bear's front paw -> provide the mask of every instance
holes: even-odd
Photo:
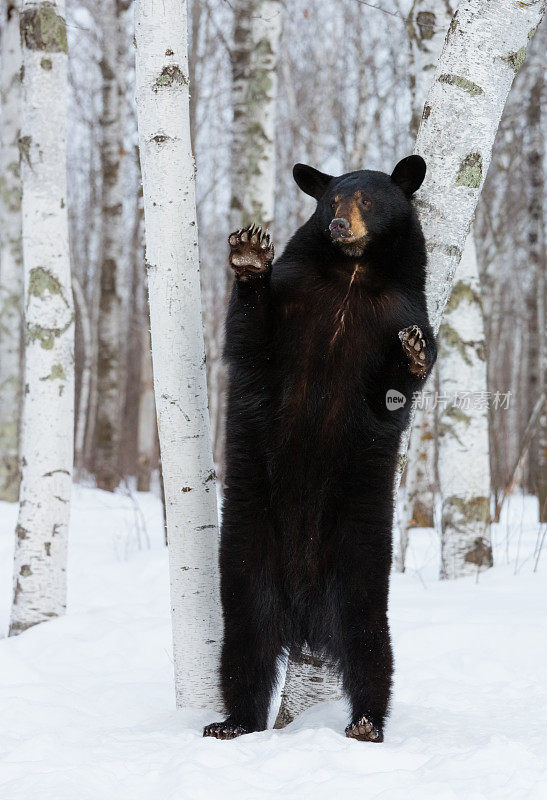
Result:
[[[380,726],[375,726],[367,717],[363,716],[356,721],[347,726],[345,730],[346,737],[356,739],[360,741],[367,741],[379,743],[383,741],[383,732]]]
[[[270,235],[255,225],[251,225],[230,235],[228,240],[230,247],[229,263],[239,280],[247,280],[250,276],[263,274],[269,269],[274,257],[274,248],[270,240]]]
[[[412,373],[420,377],[424,377],[427,372],[428,368],[426,357],[426,343],[422,331],[416,324],[400,331],[398,335],[403,349],[410,362],[409,368]]]
[[[213,737],[218,739],[227,740],[236,738],[249,732],[242,726],[226,720],[227,721],[221,722],[213,723],[205,727],[203,731],[203,737]]]

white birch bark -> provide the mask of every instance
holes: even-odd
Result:
[[[169,547],[176,695],[178,705],[222,707],[218,685],[218,668],[222,629],[218,579],[218,544],[217,505],[208,416],[195,201],[195,169],[190,140],[187,40],[187,8],[185,0],[138,0],[136,7],[136,64],[137,108],[141,165],[143,180],[154,380],[165,493]]]
[[[414,0],[406,21],[406,26],[410,49],[410,80],[412,114],[410,126],[411,134],[414,138],[418,132],[425,101],[433,78],[437,64],[454,11],[455,2],[448,0]]]
[[[232,54],[233,107],[234,111],[232,152],[231,157],[231,210],[230,229],[234,230],[253,222],[265,229],[271,229],[274,217],[275,177],[275,129],[277,90],[277,64],[279,40],[281,25],[281,4],[279,0],[237,0],[234,4],[234,46]]]
[[[429,406],[416,409],[409,443],[405,485],[404,501],[399,517],[400,536],[394,565],[399,571],[404,571],[411,527],[433,527],[435,483],[435,411]],[[453,13],[452,3],[447,0],[414,0],[406,24],[410,48],[410,81],[412,112],[410,131],[414,138],[417,134],[426,98],[430,87]]]
[[[490,531],[490,466],[488,405],[486,393],[486,351],[477,260],[473,232],[467,238],[457,276],[439,333],[439,390],[443,403],[438,413],[438,469],[441,500],[441,578],[453,578],[474,574],[493,565]]]
[[[16,502],[19,495],[20,474],[19,463],[20,416],[22,381],[22,366],[23,280],[21,224],[21,189],[18,139],[20,134],[21,116],[21,54],[19,24],[19,2],[13,0],[1,5],[0,33],[1,37],[1,101],[0,150],[0,500]]]
[[[340,699],[343,695],[342,682],[337,668],[323,659],[314,655],[306,646],[301,654],[289,658],[280,707],[274,726],[277,730],[289,724],[301,713],[318,702]]]
[[[66,198],[66,137],[67,45],[64,2],[35,2],[24,0],[21,17],[24,73],[23,86],[23,115],[21,133],[23,194],[22,204],[23,250],[25,289],[25,387],[23,411],[21,500],[16,532],[14,568],[14,593],[10,627],[10,635],[63,613],[66,606],[66,562],[73,452],[74,395],[74,319],[69,258]]]
[[[526,48],[545,12],[546,0],[531,0],[525,3],[514,0],[463,0],[453,18],[426,102],[414,151],[424,157],[429,169],[416,201],[429,253],[427,291],[430,319],[434,329],[438,330],[491,158],[492,146],[507,97],[515,76],[526,57]]]
[[[123,381],[121,360],[122,348],[121,326],[122,322],[121,273],[123,253],[122,213],[123,209],[123,120],[124,86],[122,44],[124,36],[122,7],[118,0],[103,0],[101,5],[102,53],[101,63],[103,106],[101,124],[103,138],[101,147],[102,167],[102,240],[101,253],[97,375],[99,399],[94,433],[95,441],[94,470],[99,488],[112,492],[120,482],[120,453],[123,400]]]
[[[431,405],[416,409],[408,449],[408,458],[404,491],[404,499],[398,521],[400,532],[398,547],[394,564],[399,572],[404,572],[406,568],[406,556],[409,540],[409,531],[415,527],[434,527],[434,505],[436,482],[435,460],[436,456],[435,436],[435,414]],[[430,385],[435,381],[430,379]]]

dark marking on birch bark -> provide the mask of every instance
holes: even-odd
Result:
[[[20,575],[23,577],[27,577],[31,575],[32,575],[32,571],[29,565],[25,564],[21,566],[20,571]]]
[[[150,141],[152,141],[156,143],[157,144],[162,144],[171,139],[172,138],[167,135],[162,133],[159,133],[151,137]]]
[[[18,540],[20,541],[28,538],[28,530],[19,524],[17,524],[15,532]]]
[[[481,183],[483,175],[483,163],[481,153],[474,152],[467,155],[461,162],[455,184],[457,186],[463,186],[471,188],[478,188]]]
[[[21,160],[25,160],[29,167],[31,166],[30,155],[30,149],[32,142],[32,136],[23,136],[19,138],[17,143],[20,155]]]
[[[62,289],[62,285],[57,277],[48,269],[41,267],[35,267],[30,272],[28,293],[35,297],[41,297],[46,290],[52,295],[60,295],[64,300]]]
[[[68,470],[62,469],[56,469],[43,474],[42,478],[43,477],[51,477],[56,474],[64,474],[68,476],[70,476],[70,472]]]
[[[458,87],[465,91],[474,97],[483,94],[483,89],[477,84],[464,77],[452,74],[441,74],[438,79],[439,82]]]
[[[507,56],[501,59],[510,65],[516,75],[525,61],[526,55],[526,46],[522,46],[517,52],[512,52]]]
[[[416,15],[416,20],[420,33],[421,40],[429,40],[433,38],[436,24],[436,14],[430,11],[421,11]]]
[[[46,556],[50,557],[51,555],[51,542],[46,542],[44,543],[44,547],[46,554]]]
[[[21,584],[17,578],[14,591],[13,604],[17,605],[19,595],[22,591]],[[14,623],[10,628],[10,634],[17,629],[18,623]]]
[[[169,65],[164,67],[163,67],[152,88],[156,94],[161,88],[169,88],[178,85],[188,85],[188,79],[177,65]]]
[[[52,69],[52,62],[50,58],[45,57],[41,59],[40,64],[41,68],[47,71],[51,71]]]
[[[50,3],[45,3],[36,8],[24,10],[20,16],[20,28],[22,40],[29,50],[40,50],[48,52],[68,52],[66,26],[65,19],[58,14],[54,6]]]
[[[192,491],[192,489],[193,488],[185,486],[187,487],[182,487],[181,490],[184,494],[185,493]]]
[[[40,346],[47,351],[53,349],[55,339],[61,336],[70,326],[75,318],[73,313],[66,325],[62,328],[47,328],[40,325],[28,325],[26,333],[27,342],[30,343],[36,341],[40,341]]]
[[[484,538],[478,537],[474,542],[474,547],[466,553],[464,560],[465,562],[475,564],[479,567],[491,567],[493,564],[493,559],[492,548]]]
[[[470,304],[476,303],[481,305],[481,296],[469,286],[469,284],[463,281],[459,280],[453,286],[449,300],[444,311],[452,311],[456,309],[462,301],[466,301]]]

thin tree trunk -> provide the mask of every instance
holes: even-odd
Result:
[[[417,136],[427,95],[430,88],[449,25],[454,13],[454,3],[449,0],[414,0],[406,21],[406,27],[410,49],[410,62],[409,80],[411,95],[411,103],[412,113],[410,127],[410,131],[413,138]]]
[[[143,181],[154,378],[166,504],[170,565],[176,695],[178,705],[222,706],[217,681],[222,630],[218,580],[218,537],[216,484],[211,451],[201,307],[195,197],[195,173],[190,140],[187,41],[187,8],[185,0],[165,0],[160,5],[151,0],[139,0],[136,7],[136,82],[140,153]]]
[[[529,416],[538,398],[544,390],[542,383],[542,360],[541,356],[543,331],[542,318],[544,313],[543,302],[545,263],[544,191],[545,183],[544,165],[545,161],[545,147],[542,126],[542,105],[544,93],[545,73],[544,52],[539,52],[534,48],[534,58],[528,66],[524,76],[527,99],[525,142],[529,189],[527,244],[528,248],[528,262],[532,275],[532,289],[527,299],[528,323],[528,388],[527,395]],[[540,455],[539,450],[539,436],[535,436],[529,450],[527,484],[530,491],[537,495],[540,481],[539,470]],[[539,37],[546,43],[547,37],[542,32]]]
[[[90,392],[92,361],[92,339],[90,315],[84,292],[78,279],[72,274],[72,286],[81,332],[81,341],[83,353],[83,361],[81,365],[81,373],[79,399],[76,417],[74,453],[74,460],[77,471],[83,470],[84,464],[84,451],[86,427],[88,416]]]
[[[237,0],[234,4],[234,48],[232,53],[233,95],[234,123],[233,128],[231,191],[231,231],[253,222],[265,229],[271,228],[274,217],[275,175],[275,124],[277,93],[277,67],[278,47],[281,24],[281,9],[279,0]]]
[[[423,406],[415,412],[413,427],[409,443],[405,487],[405,497],[399,520],[400,533],[395,562],[398,571],[404,571],[410,530],[414,527],[433,527],[435,487],[435,411],[432,404]],[[430,87],[453,13],[452,4],[447,0],[414,0],[406,24],[410,48],[410,65],[409,78],[411,94],[412,112],[410,131],[413,138],[417,135],[426,97]]]
[[[16,531],[13,603],[9,635],[17,634],[31,626],[65,612],[67,547],[73,455],[74,392],[74,319],[68,244],[68,226],[66,202],[66,139],[67,45],[64,2],[29,2],[23,3],[21,19],[24,73],[23,86],[23,115],[21,132],[23,193],[22,210],[25,289],[25,389],[23,413],[21,501]]]
[[[157,431],[156,412],[154,392],[150,333],[147,326],[142,330],[141,369],[141,387],[139,401],[138,432],[137,491],[146,492],[150,490],[151,476],[152,472],[157,466],[157,452],[156,443]]]
[[[231,170],[230,231],[244,227],[252,222],[267,230],[272,228],[274,217],[275,185],[275,129],[278,81],[277,64],[281,22],[281,0],[236,0],[233,4],[234,24],[234,42],[231,54],[233,119],[231,157]],[[224,463],[226,374],[223,366],[216,382],[219,396],[215,403],[219,409],[215,424],[215,457],[220,466]],[[228,297],[233,281],[232,271],[227,267],[226,284]]]
[[[447,404],[439,409],[438,422],[438,463],[439,485],[442,504],[441,517],[441,578],[455,578],[475,573],[479,570],[493,566],[490,530],[490,491],[488,402],[486,392],[486,353],[477,259],[473,233],[469,233],[458,271],[458,278],[445,311],[439,334],[440,356],[438,369],[440,398],[448,398]]]
[[[0,391],[0,500],[15,502],[19,496],[20,473],[19,461],[20,419],[22,381],[23,272],[22,263],[21,210],[21,192],[19,146],[21,118],[21,52],[19,26],[19,3],[13,0],[2,5],[2,18],[0,23],[1,43],[1,95],[2,101],[0,133]]]
[[[134,269],[135,275],[134,281],[135,327],[140,333],[140,361],[137,436],[137,491],[148,492],[150,488],[152,472],[157,468],[159,459],[157,435],[157,420],[154,394],[150,323],[146,285],[145,260],[144,208],[142,192],[140,190],[136,210]]]
[[[424,402],[423,407],[416,409],[409,445],[404,500],[399,522],[400,532],[399,544],[394,564],[399,572],[404,572],[406,568],[406,556],[409,540],[409,531],[416,527],[434,527],[434,504],[436,484],[435,469],[436,448],[435,443],[435,413],[432,405]]]
[[[104,0],[101,8],[102,50],[101,70],[103,83],[102,142],[102,255],[100,269],[100,288],[97,367],[99,400],[94,433],[95,439],[94,470],[99,488],[112,492],[120,481],[120,451],[122,431],[123,381],[121,358],[121,329],[122,321],[121,272],[123,249],[122,216],[123,204],[123,121],[124,85],[121,52],[124,33],[122,26],[123,10],[118,0]]]

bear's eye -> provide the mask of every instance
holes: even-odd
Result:
[[[365,195],[361,195],[359,199],[360,201],[361,206],[366,210],[370,209],[372,205],[372,201],[369,197]]]
[[[336,206],[338,201],[338,197],[335,197],[330,203],[330,208],[334,210]]]

